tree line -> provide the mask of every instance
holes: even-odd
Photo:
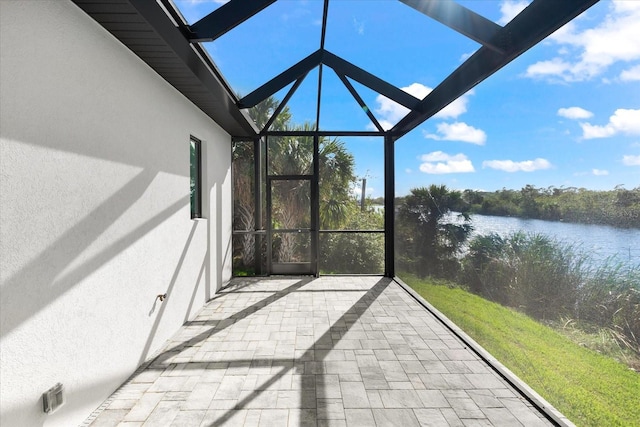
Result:
[[[473,213],[501,216],[509,216],[556,221],[562,221],[580,223],[609,225],[628,228],[640,228],[640,187],[629,190],[620,185],[609,191],[598,191],[572,187],[559,187],[538,188],[532,185],[527,185],[519,190],[504,189],[493,192],[488,192],[469,190],[463,191],[463,200],[469,205],[468,210]]]

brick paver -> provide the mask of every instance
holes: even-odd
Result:
[[[360,426],[519,425],[534,426],[552,425],[549,421],[429,312],[420,305],[395,281],[380,277],[323,277],[319,278],[284,278],[236,279],[205,306],[194,320],[186,323],[157,356],[127,382],[84,423],[93,427],[127,425],[158,426]]]

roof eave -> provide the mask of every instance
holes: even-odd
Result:
[[[117,4],[112,1],[80,0],[71,0],[112,34],[160,75],[232,136],[238,138],[255,138],[258,134],[258,129],[245,111],[238,108],[236,97],[203,48],[198,44],[192,44],[187,40],[173,17],[155,1],[141,0],[123,0]]]

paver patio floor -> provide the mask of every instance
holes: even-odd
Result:
[[[185,324],[154,360],[129,379],[92,417],[91,426],[393,426],[531,426],[552,425],[541,412],[525,399],[397,283],[386,277],[351,277],[236,279],[205,306],[196,319]]]

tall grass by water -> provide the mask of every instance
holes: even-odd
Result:
[[[640,268],[611,258],[602,263],[595,263],[578,247],[557,242],[547,236],[536,234],[514,233],[506,237],[493,234],[475,237],[469,244],[469,251],[462,260],[458,282],[472,292],[488,299],[518,310],[540,321],[570,324],[587,332],[604,329],[622,346],[640,354]]]

